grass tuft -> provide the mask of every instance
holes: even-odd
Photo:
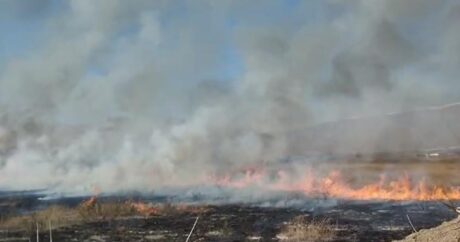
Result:
[[[309,221],[303,216],[297,216],[290,221],[282,228],[280,233],[277,236],[280,240],[285,241],[293,242],[308,241],[330,241],[334,239],[336,235],[336,233],[330,224],[328,219],[315,220]]]

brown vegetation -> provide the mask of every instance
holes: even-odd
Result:
[[[336,233],[329,223],[329,220],[325,219],[316,220],[308,221],[305,216],[297,216],[285,225],[277,236],[280,240],[285,241],[297,242],[304,241],[330,241],[334,239]]]
[[[15,214],[0,219],[0,230],[7,230],[14,231],[16,230],[25,231],[29,234],[34,234],[38,225],[39,231],[54,229],[60,227],[68,226],[85,222],[98,221],[108,221],[135,216],[141,216],[148,217],[158,215],[166,215],[177,214],[186,212],[191,213],[203,213],[207,208],[182,205],[173,205],[169,204],[155,205],[139,202],[128,201],[110,202],[99,202],[93,197],[72,208],[61,206],[51,206],[45,209],[28,214],[20,215]]]
[[[51,206],[49,208],[26,215],[12,216],[4,218],[0,221],[0,229],[5,230],[21,230],[25,231],[29,234],[34,233],[38,226],[39,230],[45,230],[52,229],[58,227],[66,226],[81,222],[82,218],[75,209],[71,209],[61,206]]]
[[[448,222],[445,222],[437,227],[429,229],[423,229],[406,237],[406,238],[399,242],[427,242],[432,241],[443,242],[447,242],[460,241],[460,218],[458,218]]]
[[[87,203],[84,203],[75,209],[80,217],[82,219],[86,221],[101,220],[111,220],[116,219],[122,217],[141,215],[133,204],[125,202],[110,202],[102,203],[94,202],[91,206],[87,206]]]

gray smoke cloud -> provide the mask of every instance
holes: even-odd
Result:
[[[404,111],[459,101],[457,79],[460,62],[460,32],[455,24],[460,16],[460,5],[452,1],[367,1],[330,0],[315,4],[301,1],[289,16],[262,16],[257,10],[274,11],[283,4],[264,1],[167,1],[77,0],[68,2],[57,13],[49,14],[46,20],[45,36],[38,48],[23,56],[10,58],[0,74],[0,102],[1,118],[0,141],[0,187],[7,189],[23,189],[46,188],[58,191],[90,192],[93,186],[105,191],[148,190],[166,186],[181,186],[205,183],[208,175],[262,163],[274,163],[290,155],[307,155],[311,152],[334,153],[372,152],[400,149],[415,149],[458,142],[448,131],[438,132],[439,142],[421,145],[415,133],[434,136],[425,128],[440,122],[439,114],[431,114],[419,125],[408,130],[419,119],[418,114],[401,122],[399,116],[384,116],[388,113]],[[47,9],[48,1],[32,4],[21,1],[5,1],[0,9],[2,18],[15,18],[29,12],[36,13]],[[215,71],[221,70],[222,58],[230,47],[236,50],[244,71],[234,80],[227,80]],[[14,9],[16,14],[7,14],[6,7]]]

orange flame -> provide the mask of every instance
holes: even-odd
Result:
[[[101,194],[101,190],[95,185],[93,185],[92,188],[93,197],[92,195],[89,199],[82,202],[81,202],[80,206],[84,207],[85,208],[93,208],[97,203],[97,197]]]
[[[394,200],[398,201],[411,200],[425,201],[444,200],[460,200],[460,187],[449,187],[430,185],[423,179],[417,182],[412,182],[410,178],[407,174],[391,181],[385,183],[385,176],[381,176],[380,181],[359,187],[355,187],[347,183],[342,177],[341,173],[337,171],[330,172],[327,176],[318,178],[311,172],[307,172],[303,179],[292,181],[287,173],[283,171],[278,171],[275,179],[269,180],[263,169],[259,171],[248,171],[242,176],[237,177],[225,176],[219,179],[215,179],[214,183],[220,186],[239,189],[251,186],[259,186],[268,190],[302,193],[309,197],[326,197],[339,199],[360,200]]]
[[[96,196],[93,196],[89,198],[89,199],[82,202],[81,205],[84,208],[92,208],[96,205],[97,201]]]
[[[158,214],[158,209],[145,203],[141,202],[132,202],[131,205],[138,213],[144,216],[152,216]]]

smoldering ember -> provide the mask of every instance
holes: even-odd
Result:
[[[0,0],[0,241],[191,241],[460,241],[460,27],[460,1],[450,0],[255,0],[251,1],[237,0],[97,0]]]

